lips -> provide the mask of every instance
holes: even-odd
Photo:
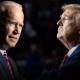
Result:
[[[64,31],[63,30],[60,26],[58,29],[58,32]]]
[[[17,37],[11,36],[8,37],[10,38],[17,39]]]

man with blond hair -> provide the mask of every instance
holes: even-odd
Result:
[[[13,1],[4,1],[0,2],[0,80],[21,80],[20,76],[21,77],[18,72],[16,65],[13,60],[9,57],[7,55],[6,50],[7,50],[12,47],[15,47],[18,41],[21,34],[22,28],[23,28],[24,16],[23,12],[22,5],[19,4]]]
[[[58,30],[57,37],[69,51],[68,52],[66,55],[66,56],[63,60],[59,68],[60,69],[55,70],[57,69],[53,69],[52,71],[45,74],[41,77],[41,80],[80,80],[80,4],[68,4],[63,6],[62,5],[63,12],[61,16],[60,15],[60,19],[57,23],[58,27],[59,25]]]

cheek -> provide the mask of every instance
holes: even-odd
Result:
[[[22,28],[17,29],[19,30],[19,33],[21,36]]]
[[[71,28],[67,28],[65,32],[66,39],[67,38],[68,38],[75,35],[76,33],[76,28],[70,27]]]
[[[13,27],[7,27],[6,30],[6,34],[8,34],[12,33],[13,29],[14,31]]]
[[[65,32],[69,32],[75,28],[75,24],[72,22],[71,22],[68,21],[64,23],[63,28]]]
[[[22,31],[22,28],[20,28],[19,31],[20,35]]]
[[[69,24],[65,24],[65,26],[63,26],[63,30],[62,33],[64,37],[66,37],[73,33],[73,29],[71,25]]]
[[[64,29],[63,34],[64,36],[68,36],[72,33],[71,30],[73,28],[69,28],[69,25],[68,27]]]

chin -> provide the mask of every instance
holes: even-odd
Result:
[[[14,48],[16,45],[17,44],[9,44],[10,47]]]
[[[57,39],[61,42],[63,43],[64,41],[64,37],[59,35],[57,35]]]
[[[59,40],[63,37],[61,35],[57,34],[57,37]]]

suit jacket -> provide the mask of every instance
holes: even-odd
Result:
[[[9,70],[7,66],[1,53],[0,54],[0,80],[11,80],[10,75]],[[21,79],[18,72],[16,65],[12,59],[10,57],[9,59],[12,69],[13,75],[13,79],[12,80],[21,80]]]
[[[52,70],[47,72],[43,74],[42,75],[40,78],[40,80],[80,80],[80,45],[71,55],[65,62],[63,65],[63,66],[58,69],[52,69]]]

